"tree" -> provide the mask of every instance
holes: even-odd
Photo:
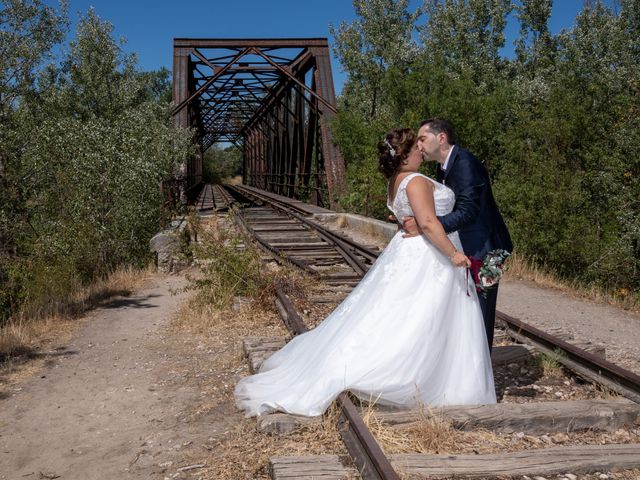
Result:
[[[330,26],[330,32],[334,39],[334,51],[344,69],[350,75],[344,89],[359,99],[351,105],[362,112],[363,116],[376,117],[384,96],[381,86],[386,71],[391,67],[404,68],[410,63],[417,53],[416,44],[412,37],[419,12],[408,12],[409,0],[353,0],[353,5],[359,19],[350,24],[344,22],[337,28]]]
[[[424,44],[424,54],[428,57],[430,64],[443,64],[450,73],[460,74],[463,69],[473,73],[476,83],[490,80],[503,63],[499,53],[505,42],[504,30],[506,26],[507,16],[512,9],[511,0],[426,0],[424,6],[427,22],[419,28],[421,40]]]
[[[143,73],[138,71],[136,65],[137,60],[134,54],[124,54],[124,41],[116,42],[113,38],[113,27],[109,22],[101,21],[92,7],[78,22],[77,37],[70,42],[70,50],[64,61],[59,81],[63,96],[60,100],[58,109],[66,108],[66,113],[85,119],[96,117],[106,118],[116,116],[122,111],[139,105],[167,89],[168,70],[152,73]]]
[[[21,134],[20,125],[27,121],[29,116],[22,115],[16,110],[25,100],[35,95],[35,86],[38,70],[51,56],[51,47],[63,40],[67,25],[66,14],[66,3],[61,3],[59,12],[37,0],[8,0],[3,2],[0,12],[0,233],[0,320],[7,315],[16,301],[17,286],[11,282],[11,261],[20,249],[20,240],[25,232],[33,230],[28,218],[28,206],[25,195],[24,182],[29,172],[22,168],[21,157],[31,137]]]
[[[520,35],[516,42],[516,52],[518,60],[521,64],[532,63],[536,67],[538,62],[549,59],[554,49],[554,42],[548,29],[548,22],[551,15],[552,5],[552,0],[521,0],[519,5],[516,6],[516,16],[520,24]]]
[[[60,2],[60,12],[56,12],[52,7],[47,6],[40,0],[5,0],[0,11],[0,71],[0,120],[4,121],[16,106],[16,102],[22,97],[30,95],[33,91],[36,77],[36,71],[51,55],[52,46],[63,41],[68,22],[66,18],[67,2]]]
[[[242,153],[237,147],[233,146],[222,147],[221,145],[215,144],[205,152],[203,159],[203,181],[207,183],[216,183],[221,184],[228,181],[233,178],[242,175]]]
[[[347,69],[350,75],[339,102],[340,110],[333,125],[335,138],[348,165],[347,174],[348,191],[341,204],[346,208],[384,218],[385,181],[376,172],[375,146],[387,128],[416,126],[419,120],[436,115],[453,121],[462,145],[470,149],[485,163],[492,177],[497,200],[508,223],[519,253],[567,278],[627,292],[640,288],[640,137],[640,7],[638,0],[621,0],[617,12],[597,0],[586,2],[573,27],[554,36],[548,29],[551,0],[427,0],[423,6],[427,21],[419,27],[418,55],[413,59],[386,65],[383,70]],[[515,60],[500,57],[506,17],[513,8],[520,27]],[[360,107],[375,88],[379,89],[375,117]],[[376,38],[365,48],[356,34],[356,52],[375,51]],[[385,19],[368,17],[368,25],[380,24]],[[353,23],[362,29],[363,18]],[[375,77],[371,82],[363,72]]]
[[[90,11],[79,20],[77,35],[61,64],[40,67],[33,71],[29,87],[20,92],[7,111],[13,123],[3,130],[2,158],[4,162],[2,195],[10,201],[1,205],[4,237],[10,239],[9,247],[5,247],[0,278],[2,292],[0,318],[20,310],[41,311],[82,284],[108,274],[120,265],[142,265],[149,260],[148,241],[159,227],[161,216],[159,182],[173,174],[190,150],[190,132],[175,131],[170,124],[170,104],[166,101],[168,71],[140,72],[133,56],[124,54],[122,46],[112,38],[113,27]]]

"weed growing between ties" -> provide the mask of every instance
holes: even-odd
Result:
[[[637,443],[640,433],[632,429],[621,428],[613,432],[604,432],[589,430],[570,432],[560,432],[537,435],[532,435],[521,432],[502,433],[480,428],[469,430],[461,430],[443,415],[438,408],[422,407],[420,416],[414,422],[404,425],[392,426],[384,423],[372,405],[368,403],[364,408],[363,418],[386,454],[416,453],[450,455],[475,454],[489,454],[548,448],[556,446],[583,445],[623,444]],[[637,478],[632,476],[627,476],[629,472],[620,472],[608,478],[617,479]],[[583,478],[597,479],[597,474],[593,477],[586,476]]]
[[[437,453],[445,451],[453,443],[456,432],[448,422],[439,420],[434,417],[425,418],[426,422],[420,422],[422,434],[414,438],[406,431],[397,429],[383,423],[376,415],[375,402],[366,404],[362,415],[364,422],[380,444],[386,453]]]
[[[260,254],[256,249],[249,246],[242,236],[231,234],[222,229],[210,229],[199,232],[199,242],[193,245],[193,256],[199,260],[201,272],[200,278],[190,278],[191,282],[187,288],[197,290],[196,302],[219,309],[229,308],[232,304],[235,297],[250,297],[258,301],[261,305],[265,305],[274,294],[275,282],[275,276],[271,273],[263,272]]]
[[[473,432],[463,432],[455,429],[451,422],[438,413],[437,408],[422,408],[419,420],[398,428],[383,423],[376,413],[375,402],[365,404],[363,415],[364,422],[387,454],[408,453],[441,454],[472,453],[479,453],[490,448],[496,449],[505,448],[509,443],[509,439],[504,439],[494,433],[487,430],[479,429]]]
[[[200,267],[200,274],[196,277],[190,277],[190,284],[186,289],[198,291],[194,300],[205,308],[214,308],[220,310],[228,309],[240,298],[248,298],[255,302],[262,308],[271,308],[277,284],[289,293],[301,294],[308,282],[301,273],[282,267],[266,268],[263,263],[261,253],[254,245],[243,236],[231,231],[217,218],[213,218],[208,225],[200,225],[193,228],[197,234],[198,242],[193,245],[193,255]]]
[[[233,233],[228,218],[212,217],[201,221],[198,227],[198,244],[194,246],[194,258],[201,268],[191,281],[192,296],[181,308],[172,322],[173,331],[184,333],[184,348],[192,354],[184,368],[193,370],[183,372],[193,378],[198,378],[201,396],[186,414],[194,420],[220,423],[219,433],[213,433],[204,447],[208,453],[203,457],[201,453],[186,453],[180,464],[207,464],[197,473],[204,479],[268,479],[268,458],[281,455],[326,454],[346,454],[336,427],[336,411],[334,406],[319,422],[303,426],[288,435],[273,435],[256,431],[256,419],[247,419],[235,406],[233,391],[239,379],[249,374],[247,362],[242,350],[242,340],[250,336],[273,337],[288,337],[289,335],[273,305],[273,294],[276,282],[284,283],[288,294],[303,295],[309,282],[302,274],[284,267],[262,263],[261,253],[251,243]],[[211,352],[200,361],[196,360],[204,352]]]
[[[565,376],[565,373],[563,369],[561,360],[566,356],[561,350],[556,349],[556,350],[550,353],[542,353],[532,356],[530,361],[533,367],[538,367],[542,371],[544,376],[561,378]]]

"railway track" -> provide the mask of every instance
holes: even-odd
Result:
[[[591,400],[534,402],[522,404],[501,403],[494,405],[467,407],[445,407],[437,413],[460,429],[486,428],[497,431],[537,433],[591,429],[609,431],[628,425],[637,425],[640,420],[640,377],[562,338],[539,330],[519,320],[498,311],[499,337],[521,343],[496,347],[492,356],[495,365],[519,365],[530,360],[535,352],[547,354],[576,376],[622,395],[625,399],[596,398]],[[569,445],[496,455],[469,455],[447,456],[415,453],[386,456],[362,419],[360,411],[346,392],[336,400],[341,409],[340,426],[344,442],[360,475],[366,479],[400,479],[398,472],[413,478],[454,475],[485,478],[496,475],[553,474],[567,472],[607,471],[613,468],[640,469],[640,443],[608,444],[597,448],[592,445]],[[238,227],[253,238],[278,261],[293,264],[315,276],[324,287],[316,300],[321,303],[339,302],[366,272],[379,253],[375,249],[361,245],[323,227],[308,217],[308,212],[299,206],[290,207],[286,201],[249,187],[235,186],[230,189],[235,199],[244,199],[245,206],[232,206],[233,217]],[[355,473],[333,458],[312,459],[302,457],[272,459],[272,477],[276,479],[301,478],[308,474],[326,478],[347,478]],[[263,360],[284,344],[284,339],[267,338],[260,340],[252,339],[245,347],[252,371],[257,371]],[[282,319],[295,336],[309,329],[291,300],[280,290],[276,300]],[[425,419],[425,411],[382,411],[377,414],[378,421],[399,428]],[[287,431],[299,424],[299,419],[283,414],[274,414],[258,420],[260,427],[277,431]],[[225,200],[229,206],[232,200],[228,195]]]
[[[377,257],[377,252],[338,235],[307,218],[303,214],[280,203],[241,186],[231,187],[237,194],[256,202],[256,206],[235,209],[234,218],[241,229],[259,243],[262,248],[273,254],[278,261],[290,263],[313,275],[323,282],[332,285],[356,285]]]
[[[234,199],[225,188],[218,184],[205,184],[199,194],[195,204],[196,209],[201,213],[206,212],[211,210],[216,211],[226,211],[234,201]]]

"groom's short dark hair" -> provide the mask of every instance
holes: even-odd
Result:
[[[456,143],[455,131],[452,124],[446,120],[435,117],[422,121],[420,127],[427,125],[429,129],[435,133],[445,133],[447,136],[448,143],[452,145]]]

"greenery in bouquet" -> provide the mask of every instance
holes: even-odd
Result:
[[[511,253],[503,249],[497,249],[489,252],[481,260],[470,257],[471,263],[470,268],[477,291],[481,294],[486,296],[488,290],[497,285],[500,280],[505,269],[505,261]]]

